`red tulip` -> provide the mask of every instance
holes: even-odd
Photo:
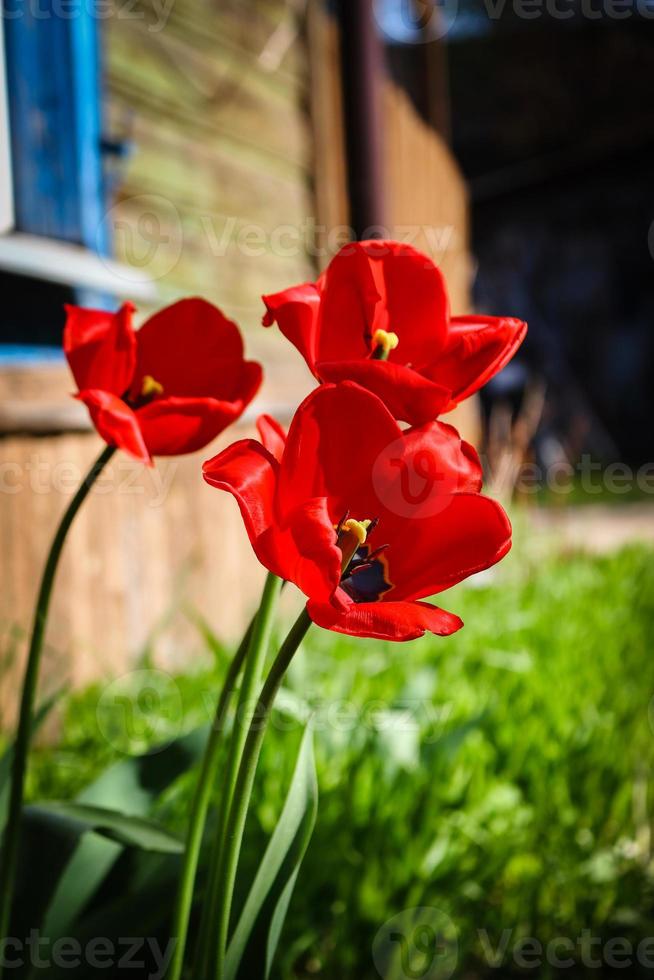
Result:
[[[400,428],[381,400],[353,382],[318,387],[298,408],[284,446],[283,432],[268,418],[260,420],[259,428],[263,441],[240,440],[203,465],[204,477],[209,484],[232,494],[238,502],[253,549],[261,563],[279,577],[293,582],[308,596],[308,612],[316,624],[338,632],[395,640],[410,640],[428,631],[445,636],[463,625],[458,617],[422,600],[499,561],[511,547],[511,529],[507,516],[497,503],[481,494],[481,469],[477,455],[452,427],[435,421],[406,431]]]
[[[481,387],[506,365],[523,341],[528,326],[514,318],[477,316],[451,317],[445,283],[441,272],[428,257],[408,245],[389,241],[366,241],[347,245],[337,254],[318,283],[301,285],[263,298],[267,308],[264,325],[278,324],[282,333],[296,346],[319,381],[353,380],[380,396],[395,417],[415,425],[423,424],[450,410]]]
[[[136,333],[132,326],[133,304],[127,303],[116,313],[68,306],[64,338],[64,350],[79,390],[75,396],[86,404],[97,431],[108,444],[122,449],[150,466],[153,455],[176,455],[200,450],[242,414],[262,383],[262,369],[257,363],[244,360],[242,339],[237,326],[211,304],[198,298],[179,301],[155,314]]]

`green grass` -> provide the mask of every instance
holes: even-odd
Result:
[[[349,639],[314,629],[295,662],[262,758],[244,861],[245,876],[251,872],[280,807],[303,717],[313,709],[321,797],[316,829],[290,906],[278,976],[366,980],[378,977],[371,954],[375,936],[384,923],[402,911],[418,906],[438,909],[452,919],[458,940],[458,977],[519,975],[511,951],[521,937],[535,937],[542,943],[565,936],[575,944],[585,929],[603,942],[621,936],[633,943],[654,934],[654,869],[651,852],[654,746],[649,702],[654,692],[654,552],[634,547],[604,559],[569,555],[530,567],[519,558],[478,587],[460,587],[443,597],[445,606],[463,616],[467,626],[456,637],[394,645]],[[67,698],[59,745],[38,751],[29,777],[31,797],[69,797],[118,754],[119,738],[108,742],[99,730],[97,709],[104,690],[98,686]],[[142,733],[147,742],[206,720],[225,660],[219,649],[214,657],[161,692]],[[182,826],[190,782],[186,777],[169,797],[161,812],[169,824]],[[496,948],[508,929],[506,958],[499,969],[490,970],[485,944]],[[525,972],[538,978],[562,973],[545,965]],[[597,975],[580,965],[566,975]],[[440,973],[413,973],[424,978],[449,975],[444,966]]]

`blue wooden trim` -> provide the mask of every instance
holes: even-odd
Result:
[[[83,244],[103,254],[108,254],[108,242],[104,218],[105,208],[105,198],[103,180],[102,133],[102,110],[98,29],[98,22],[90,13],[94,6],[90,4],[81,4],[86,15],[75,18],[71,23],[72,75],[77,138],[76,142],[77,170],[79,182],[81,239]]]
[[[63,363],[64,357],[62,349],[58,347],[42,346],[36,345],[0,344],[0,367],[16,367],[26,365],[37,366],[47,364],[56,364]]]
[[[91,4],[80,4],[71,9],[70,16],[62,17],[56,0],[40,0],[38,6],[19,0],[4,0],[4,19],[16,221],[17,228],[23,231],[70,241],[105,252],[108,245],[102,226],[104,203],[101,145],[101,102],[97,24]]]

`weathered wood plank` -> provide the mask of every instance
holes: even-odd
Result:
[[[279,66],[273,72],[261,53],[280,26],[297,18],[297,9],[283,0],[255,0],[247,5],[176,0],[161,30],[153,30],[150,14],[140,20],[114,18],[107,24],[106,59],[108,78],[107,115],[112,132],[133,139],[136,151],[123,167],[110,217],[118,256],[155,278],[164,299],[198,291],[254,326],[260,318],[260,295],[315,275],[315,264],[300,238],[305,222],[315,211],[311,182],[312,134],[307,104],[308,66],[303,33],[292,31],[282,47]],[[163,0],[139,1],[137,11],[160,12]],[[297,228],[290,245],[287,227]]]
[[[131,110],[176,123],[185,132],[207,139],[219,139],[225,148],[247,158],[256,152],[261,166],[261,157],[271,159],[271,165],[306,168],[308,148],[305,122],[297,107],[298,89],[273,98],[274,89],[264,84],[253,90],[252,76],[231,79],[222,72],[215,58],[192,49],[171,46],[165,33],[150,35],[147,31],[121,34],[115,27],[110,37],[108,64],[108,81],[113,98],[120,97]]]

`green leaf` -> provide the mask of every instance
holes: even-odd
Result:
[[[7,747],[0,760],[0,831],[4,830],[9,802],[10,783],[13,760],[13,742]],[[32,728],[32,736],[38,731],[61,696],[67,688],[62,687],[49,698],[38,708],[33,717]]]
[[[40,819],[46,823],[59,824],[64,832],[71,835],[81,835],[89,831],[93,831],[112,840],[127,846],[139,847],[145,850],[171,854],[183,852],[183,842],[164,828],[151,821],[115,810],[73,802],[47,802],[27,807],[25,812],[28,816]]]
[[[268,978],[295,882],[316,821],[318,798],[312,731],[308,726],[302,739],[293,775],[282,813],[266,850],[228,947],[225,969],[225,980],[235,980],[238,974]]]
[[[126,758],[112,765],[78,795],[77,802],[89,805],[119,809],[134,816],[145,816],[150,810],[157,797],[198,760],[206,743],[209,728],[204,726],[180,738],[161,749],[155,749],[141,756]],[[55,889],[49,900],[42,927],[43,934],[53,940],[67,934],[76,920],[107,876],[123,851],[123,845],[92,830],[80,836],[75,849],[61,869]]]

